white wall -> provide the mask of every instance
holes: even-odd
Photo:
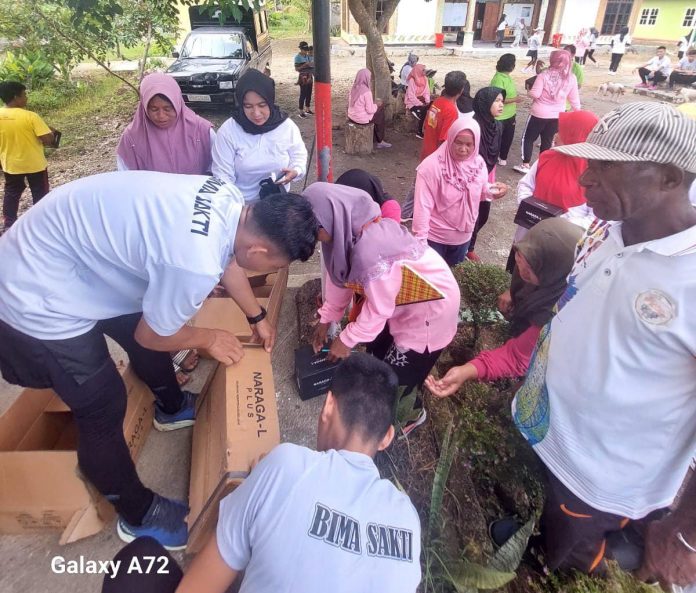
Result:
[[[600,3],[600,0],[566,0],[563,16],[560,25],[560,31],[551,31],[551,34],[557,33],[561,33],[565,35],[575,37],[580,29],[594,26]]]
[[[393,34],[400,35],[431,35],[436,32],[436,21],[438,2],[434,0],[427,2],[423,0],[400,0],[397,9],[397,18],[396,29]]]

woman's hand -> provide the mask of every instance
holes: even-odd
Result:
[[[501,182],[496,182],[489,185],[489,192],[494,200],[502,199],[507,193],[510,187],[506,184]]]
[[[291,183],[293,179],[295,179],[298,175],[297,170],[288,168],[283,168],[281,171],[286,174],[281,179],[275,182],[276,184],[281,185],[279,184],[285,185]]]
[[[425,385],[435,397],[442,398],[450,396],[456,392],[466,381],[473,380],[478,378],[478,372],[475,367],[470,363],[460,366],[455,366],[448,371],[445,376],[440,379],[435,379],[431,374],[426,378]]]
[[[329,361],[333,362],[347,358],[351,353],[351,349],[342,342],[339,336],[334,339],[332,343],[327,357]]]
[[[314,352],[317,353],[324,347],[328,333],[330,323],[319,323],[315,328],[314,333],[312,339],[312,344]]]
[[[513,309],[511,294],[509,290],[498,296],[497,305],[498,309],[503,316],[507,319],[511,316]]]

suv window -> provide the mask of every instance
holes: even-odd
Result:
[[[181,58],[223,58],[240,59],[244,57],[243,38],[240,33],[192,33],[187,38],[182,48],[181,53]]]

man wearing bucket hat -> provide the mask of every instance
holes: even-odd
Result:
[[[579,180],[597,217],[578,246],[575,265],[568,279],[568,289],[557,304],[558,314],[542,331],[525,383],[516,395],[512,411],[517,426],[544,463],[548,474],[547,498],[542,519],[542,531],[547,563],[551,569],[576,569],[596,574],[605,570],[604,557],[614,557],[624,568],[637,569],[637,576],[647,581],[684,586],[696,582],[696,480],[689,481],[675,503],[696,452],[696,253],[696,210],[689,202],[688,191],[696,176],[696,123],[669,105],[643,102],[623,105],[603,117],[585,142],[555,148],[562,153],[588,160],[588,167]]]

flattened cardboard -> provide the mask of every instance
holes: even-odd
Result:
[[[232,367],[218,366],[209,388],[202,398],[193,432],[192,456],[189,497],[190,513],[188,517],[189,533],[187,552],[192,553],[199,551],[215,528],[220,500],[240,484],[250,471],[252,463],[268,452],[280,442],[280,435],[270,354],[261,348],[245,348],[245,355],[241,362]]]
[[[60,540],[61,544],[72,542],[99,532],[114,515],[113,507],[89,484],[80,477],[76,451],[77,439],[76,428],[69,410],[52,390],[25,389],[0,419],[0,533],[25,533],[50,530],[63,530]],[[128,397],[124,432],[133,460],[137,459],[152,424],[154,398],[149,389],[138,379],[130,368],[122,365],[121,370]]]

